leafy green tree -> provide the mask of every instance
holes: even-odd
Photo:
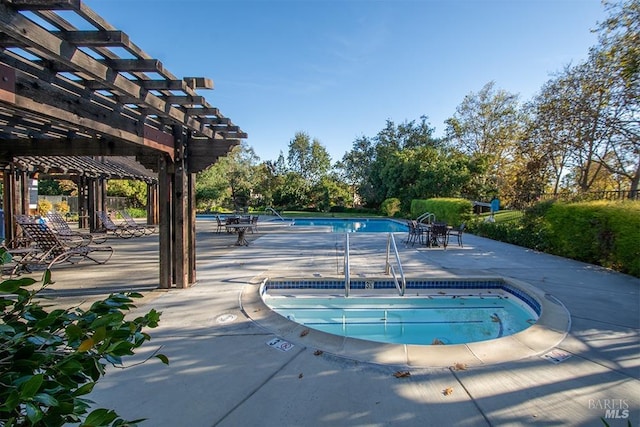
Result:
[[[132,206],[138,208],[145,207],[147,202],[147,185],[145,182],[137,180],[126,180],[110,179],[107,184],[107,193],[109,196],[122,197],[126,197]]]
[[[38,293],[51,282],[51,274],[46,270],[41,286],[34,290],[28,290],[38,282],[31,278],[10,279],[0,283],[0,306],[2,313],[0,324],[0,421],[2,426],[61,426],[65,424],[82,422],[87,426],[134,426],[142,420],[124,421],[112,410],[98,408],[88,413],[92,402],[86,398],[103,375],[108,364],[118,367],[123,367],[123,360],[151,338],[144,330],[158,326],[160,313],[152,310],[143,316],[130,320],[125,320],[125,313],[134,307],[133,299],[142,296],[136,293],[113,294],[104,300],[93,303],[87,311],[79,308],[47,311],[36,300]],[[10,257],[4,250],[0,250],[0,257],[3,263],[10,261]],[[163,354],[155,354],[164,364],[169,362]]]
[[[214,210],[219,206],[241,210],[248,206],[253,204],[254,191],[261,169],[258,163],[259,159],[252,148],[244,143],[233,148],[226,156],[219,158],[216,163],[196,176],[196,203],[200,209]]]
[[[514,159],[515,149],[522,132],[522,123],[518,101],[518,96],[495,88],[495,82],[489,82],[477,93],[472,93],[466,96],[460,105],[456,109],[455,115],[446,120],[446,132],[449,143],[463,152],[473,157],[480,157],[487,162],[486,174],[482,178],[482,185],[494,187],[490,193],[495,193],[501,186],[503,192],[509,192],[507,175]],[[486,198],[491,194],[485,194],[482,198]]]
[[[298,173],[306,181],[312,185],[318,183],[320,179],[328,173],[331,167],[331,159],[325,147],[316,139],[311,140],[310,136],[303,132],[297,132],[293,140],[290,141],[287,159],[288,161],[289,170]]]

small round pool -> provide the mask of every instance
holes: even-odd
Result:
[[[436,291],[418,296],[403,297],[375,296],[346,298],[342,296],[324,297],[273,293],[265,294],[263,298],[268,307],[288,319],[317,330],[333,334],[379,342],[422,345],[441,344],[461,344],[499,338],[516,333],[529,327],[537,320],[538,314],[520,299],[501,290],[488,289],[471,293],[456,290]]]
[[[344,287],[344,282],[326,280],[305,282],[267,281],[262,297],[268,307],[284,317],[305,326],[332,334],[378,342],[421,345],[462,344],[499,338],[522,331],[536,322],[539,316],[540,304],[532,297],[501,281],[408,281],[406,296],[398,296],[393,281],[352,281],[351,288],[355,293],[361,290],[369,294],[345,298],[332,289]],[[318,288],[311,288],[314,283]]]
[[[472,365],[506,362],[542,354],[557,345],[564,339],[570,328],[570,316],[563,304],[554,297],[522,281],[503,278],[480,278],[408,280],[405,296],[398,296],[393,280],[380,279],[352,280],[349,297],[344,296],[344,279],[277,279],[269,278],[256,285],[247,285],[241,296],[242,309],[248,317],[277,336],[281,340],[307,347],[312,346],[324,352],[357,360],[383,364],[431,367],[449,367],[456,363]]]

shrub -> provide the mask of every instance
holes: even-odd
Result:
[[[123,357],[134,354],[134,350],[151,338],[142,328],[156,328],[161,314],[153,310],[133,320],[124,320],[125,312],[134,307],[132,299],[142,296],[135,293],[113,294],[104,300],[95,302],[87,311],[80,309],[58,309],[48,312],[33,299],[51,282],[50,271],[45,271],[40,289],[28,290],[37,282],[31,278],[25,278],[6,280],[0,283],[0,306],[2,310],[2,320],[0,324],[0,418],[0,426],[60,426],[64,424],[82,422],[86,425],[99,426],[133,425],[142,420],[124,421],[114,411],[100,408],[87,414],[91,401],[84,397],[92,390],[99,378],[105,374],[106,363],[121,367]],[[7,262],[10,258],[4,250],[0,250],[0,257]],[[168,360],[164,355],[156,354],[165,364]]]
[[[53,206],[51,202],[45,199],[39,199],[37,203],[37,214],[41,216],[45,216],[46,214],[52,210]]]
[[[69,204],[65,201],[61,201],[54,204],[54,210],[59,213],[64,215],[65,214],[69,212],[70,210]]]
[[[640,207],[640,202],[620,202],[598,201],[596,202],[568,203],[556,203],[549,209],[546,218],[549,227],[551,252],[560,255],[586,262],[600,265],[640,277]]]
[[[458,226],[460,223],[469,221],[472,215],[473,204],[468,200],[459,198],[434,198],[426,200],[414,199],[411,203],[411,215],[415,218],[427,212],[435,214],[437,222],[445,222],[453,226]]]
[[[400,199],[396,198],[388,198],[383,201],[380,207],[380,212],[381,210],[382,215],[390,217],[394,216],[401,211],[401,203]]]

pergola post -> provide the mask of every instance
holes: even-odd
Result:
[[[16,224],[14,220],[15,216],[15,209],[17,205],[15,202],[16,198],[16,189],[17,185],[14,168],[12,166],[10,170],[3,173],[3,190],[4,188],[3,197],[4,219],[5,242],[10,242],[14,240],[17,234],[16,231]]]
[[[159,231],[159,265],[160,269],[159,282],[159,287],[163,289],[167,289],[171,288],[173,283],[172,266],[172,211],[172,180],[169,171],[169,163],[166,156],[159,156],[158,163],[158,193],[160,222]]]
[[[174,181],[173,195],[174,221],[174,231],[173,235],[174,239],[173,255],[174,265],[175,283],[177,288],[184,288],[188,287],[189,244],[188,231],[190,230],[187,209],[189,194],[189,190],[187,186],[187,171],[185,159],[186,138],[182,126],[176,125],[172,127],[175,144],[175,155],[173,181]]]

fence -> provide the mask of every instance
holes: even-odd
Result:
[[[43,199],[49,201],[53,205],[55,210],[56,204],[63,202],[67,203],[69,207],[69,212],[73,214],[78,212],[78,196],[54,196],[48,195],[46,196],[39,196],[38,199],[43,201]],[[129,200],[125,197],[106,197],[106,204],[107,210],[122,210],[130,207]]]

